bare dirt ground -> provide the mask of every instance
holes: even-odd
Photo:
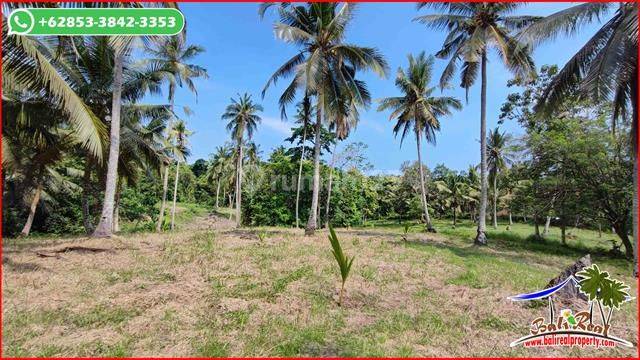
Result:
[[[481,250],[436,234],[413,234],[407,242],[400,241],[398,234],[382,229],[337,231],[347,254],[356,256],[343,307],[336,306],[339,279],[325,231],[305,238],[300,230],[284,229],[234,230],[229,220],[214,216],[201,217],[174,233],[126,235],[107,239],[81,239],[5,245],[3,257],[3,356],[457,356],[637,356],[636,348],[592,349],[538,349],[510,348],[508,343],[526,334],[530,320],[546,313],[546,307],[531,307],[511,302],[506,296],[536,290],[572,260],[547,254],[526,259],[515,253],[488,248]],[[637,344],[636,301],[614,315],[613,333]]]

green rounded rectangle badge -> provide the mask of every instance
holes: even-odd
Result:
[[[9,34],[32,35],[123,35],[127,36],[150,35],[175,35],[182,31],[185,23],[184,16],[179,10],[170,8],[38,8],[26,8],[13,10],[8,18]]]

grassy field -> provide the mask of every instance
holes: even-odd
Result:
[[[227,217],[207,216],[205,210],[194,207],[180,216],[177,231],[160,235],[152,233],[125,234],[110,240],[64,239],[9,240],[4,242],[3,317],[3,356],[18,356],[444,356],[636,356],[636,349],[617,348],[605,350],[583,349],[539,349],[509,348],[509,342],[527,333],[529,321],[547,312],[545,307],[514,304],[506,296],[541,289],[564,268],[586,253],[591,253],[593,261],[636,290],[629,261],[607,255],[613,235],[577,230],[566,247],[559,243],[559,229],[553,228],[545,243],[526,240],[534,228],[517,223],[509,232],[502,223],[497,231],[489,230],[490,246],[479,248],[471,245],[475,229],[468,221],[453,229],[449,222],[436,222],[437,234],[422,233],[419,226],[412,227],[406,241],[402,240],[403,225],[391,222],[377,222],[361,228],[337,229],[346,254],[356,256],[343,307],[336,306],[339,278],[325,230],[306,238],[301,230],[274,228],[233,229]],[[614,313],[612,333],[637,345],[636,300]],[[40,257],[72,245],[109,250],[101,252],[76,251],[60,252],[57,257]]]

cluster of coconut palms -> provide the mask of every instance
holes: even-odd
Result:
[[[79,186],[67,179],[75,173],[70,167],[65,178],[55,170],[73,155],[84,157],[83,173],[78,175],[83,192],[83,220],[86,232],[98,237],[107,237],[119,230],[118,211],[119,194],[124,184],[134,183],[142,170],[163,172],[164,191],[158,229],[162,229],[166,199],[169,164],[176,163],[176,183],[174,188],[171,224],[173,229],[179,166],[188,153],[186,140],[190,132],[174,110],[176,88],[185,86],[195,94],[194,78],[207,76],[206,69],[187,63],[204,50],[200,47],[187,45],[185,34],[167,38],[97,37],[31,37],[7,33],[7,27],[3,27],[3,164],[5,181],[23,189],[25,199],[30,205],[29,215],[22,231],[23,236],[29,234],[39,201],[51,191]],[[94,227],[89,208],[90,189],[93,183],[105,184],[99,188],[104,194],[99,223]],[[169,90],[169,104],[145,104],[140,102],[149,94],[158,94],[165,85]],[[6,15],[19,4],[5,4],[3,10]],[[142,46],[142,58],[133,53]],[[140,6],[134,2],[122,6]]]
[[[563,100],[564,95],[576,91],[597,101],[611,101],[615,107],[613,122],[632,111],[634,148],[637,128],[637,4],[579,4],[546,17],[513,15],[523,5],[518,3],[425,3],[418,3],[418,9],[432,9],[436,13],[418,16],[414,20],[432,29],[446,31],[447,35],[441,49],[434,56],[448,61],[438,83],[441,90],[447,89],[457,72],[460,76],[460,86],[467,91],[480,79],[480,182],[479,211],[476,244],[486,245],[486,213],[488,206],[489,178],[493,180],[494,227],[496,222],[497,180],[508,160],[501,151],[507,139],[496,129],[488,138],[486,111],[487,85],[487,67],[489,52],[494,51],[505,66],[517,78],[525,80],[536,77],[532,51],[536,46],[561,34],[575,35],[583,25],[599,20],[613,10],[614,14],[564,67],[547,88],[537,109],[541,116]],[[345,41],[346,30],[353,16],[354,4],[320,3],[299,4],[285,3],[268,3],[260,6],[259,12],[262,17],[271,6],[276,9],[279,20],[273,25],[276,37],[296,47],[299,52],[280,66],[268,81],[263,92],[280,79],[291,79],[279,100],[282,112],[299,96],[315,105],[315,135],[313,198],[305,233],[312,234],[317,227],[317,216],[319,184],[320,130],[323,123],[328,125],[340,139],[346,137],[357,123],[359,109],[369,105],[371,97],[364,82],[356,78],[358,72],[370,70],[383,77],[388,74],[388,66],[382,55],[374,48],[356,46]],[[390,118],[395,120],[394,132],[403,138],[412,133],[416,140],[418,155],[421,164],[421,139],[433,143],[442,118],[461,108],[460,101],[451,97],[437,96],[431,83],[433,58],[422,53],[416,56],[409,55],[409,67],[397,71],[396,85],[401,92],[399,96],[380,100],[379,111],[392,110]],[[433,230],[429,215],[423,174],[421,174],[422,203],[427,230]],[[635,198],[634,231],[637,235],[637,198]],[[487,147],[487,139],[494,143]]]

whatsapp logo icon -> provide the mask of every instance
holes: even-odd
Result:
[[[9,34],[17,34],[22,35],[27,34],[33,29],[35,22],[34,16],[29,9],[16,9],[10,14],[8,22],[9,28]]]

